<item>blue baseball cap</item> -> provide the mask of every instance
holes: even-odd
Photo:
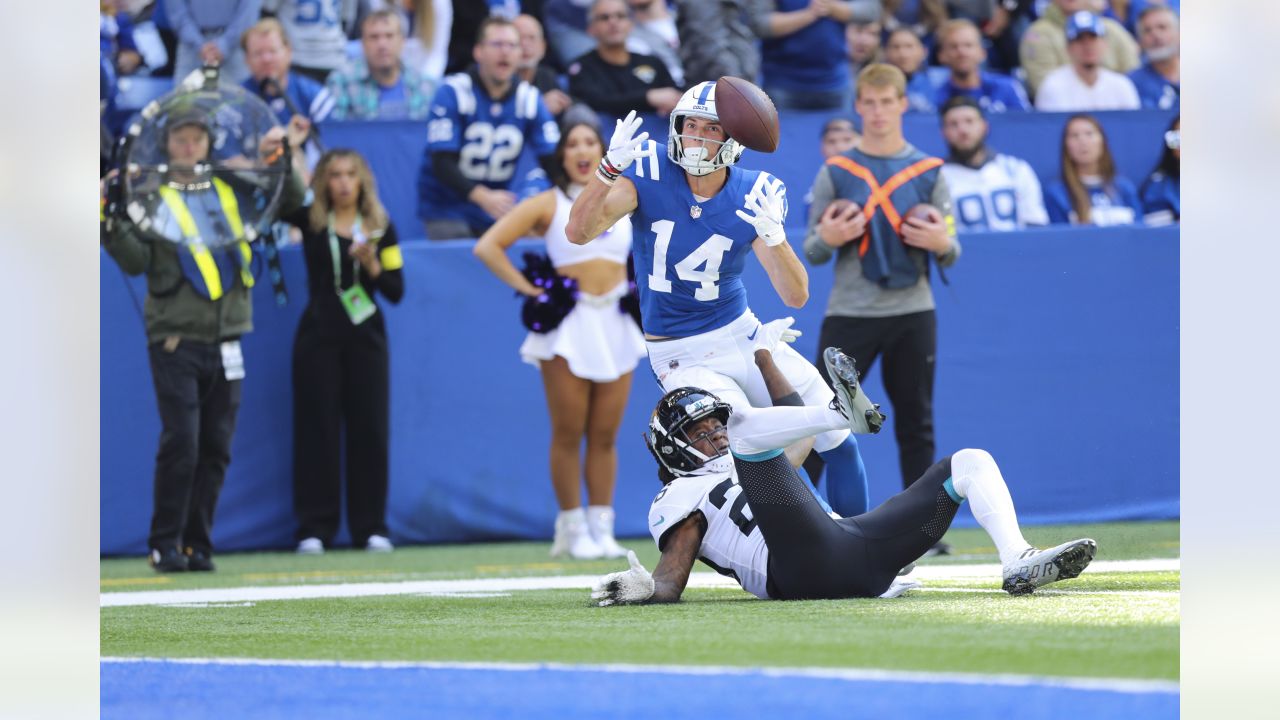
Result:
[[[1105,34],[1105,28],[1100,17],[1090,11],[1078,11],[1069,17],[1065,27],[1066,37],[1069,42],[1075,40],[1083,34],[1091,34],[1102,38]]]

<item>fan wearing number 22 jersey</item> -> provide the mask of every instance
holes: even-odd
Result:
[[[513,183],[517,163],[527,144],[541,162],[550,161],[559,138],[559,129],[536,88],[522,81],[513,82],[504,97],[490,98],[477,71],[473,70],[446,77],[432,101],[427,124],[428,140],[418,182],[419,200],[418,215],[421,220],[461,220],[479,234],[496,220],[460,193],[457,184],[481,184],[494,189],[508,190]],[[437,154],[450,155],[462,177],[451,183],[437,176],[435,164]]]

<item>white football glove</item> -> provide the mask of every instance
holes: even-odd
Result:
[[[649,137],[648,131],[635,136],[636,131],[643,122],[632,109],[625,118],[617,121],[605,159],[619,174],[628,167],[638,158],[646,153],[641,149]]]
[[[785,188],[781,184],[764,183],[760,188],[744,196],[744,208],[752,214],[740,210],[736,211],[737,216],[754,227],[758,236],[770,247],[777,246],[787,240],[783,226],[785,219]]]
[[[639,562],[634,551],[628,551],[629,570],[605,575],[595,585],[591,596],[601,608],[614,604],[638,603],[646,601],[654,594],[655,588],[653,577]]]
[[[795,321],[793,317],[787,317],[773,321],[758,326],[754,341],[753,351],[766,350],[772,353],[780,342],[793,343],[803,332],[791,328]]]

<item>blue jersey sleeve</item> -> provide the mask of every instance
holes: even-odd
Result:
[[[1015,111],[1031,111],[1031,104],[1020,82],[1014,78],[1001,78],[1005,81],[1000,84],[1000,100],[1004,103],[1006,110]]]
[[[429,112],[428,131],[426,150],[428,154],[435,152],[458,152],[461,148],[462,119],[458,107],[458,102],[455,89],[448,84],[441,84],[433,98]]]
[[[559,126],[545,104],[540,92],[537,97],[537,107],[536,114],[530,134],[531,146],[535,155],[541,157],[554,153],[560,138]]]
[[[1072,207],[1065,187],[1059,180],[1045,186],[1044,194],[1045,206],[1051,224],[1069,224]]]
[[[1133,209],[1136,219],[1139,224],[1144,214],[1141,200],[1136,187],[1133,182],[1126,177],[1117,175],[1114,180],[1114,184],[1120,197],[1121,203]]]

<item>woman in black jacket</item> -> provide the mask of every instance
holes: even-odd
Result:
[[[389,407],[389,358],[383,317],[374,298],[378,295],[395,304],[403,297],[402,257],[395,230],[377,196],[376,184],[365,160],[354,150],[337,149],[327,152],[317,165],[312,182],[314,202],[285,219],[301,229],[310,296],[295,338],[293,361],[294,442],[294,509],[299,522],[297,552],[318,555],[330,544],[339,527],[341,490],[340,441],[345,429],[348,527],[354,546],[373,551],[392,551],[385,519],[388,488]]]

